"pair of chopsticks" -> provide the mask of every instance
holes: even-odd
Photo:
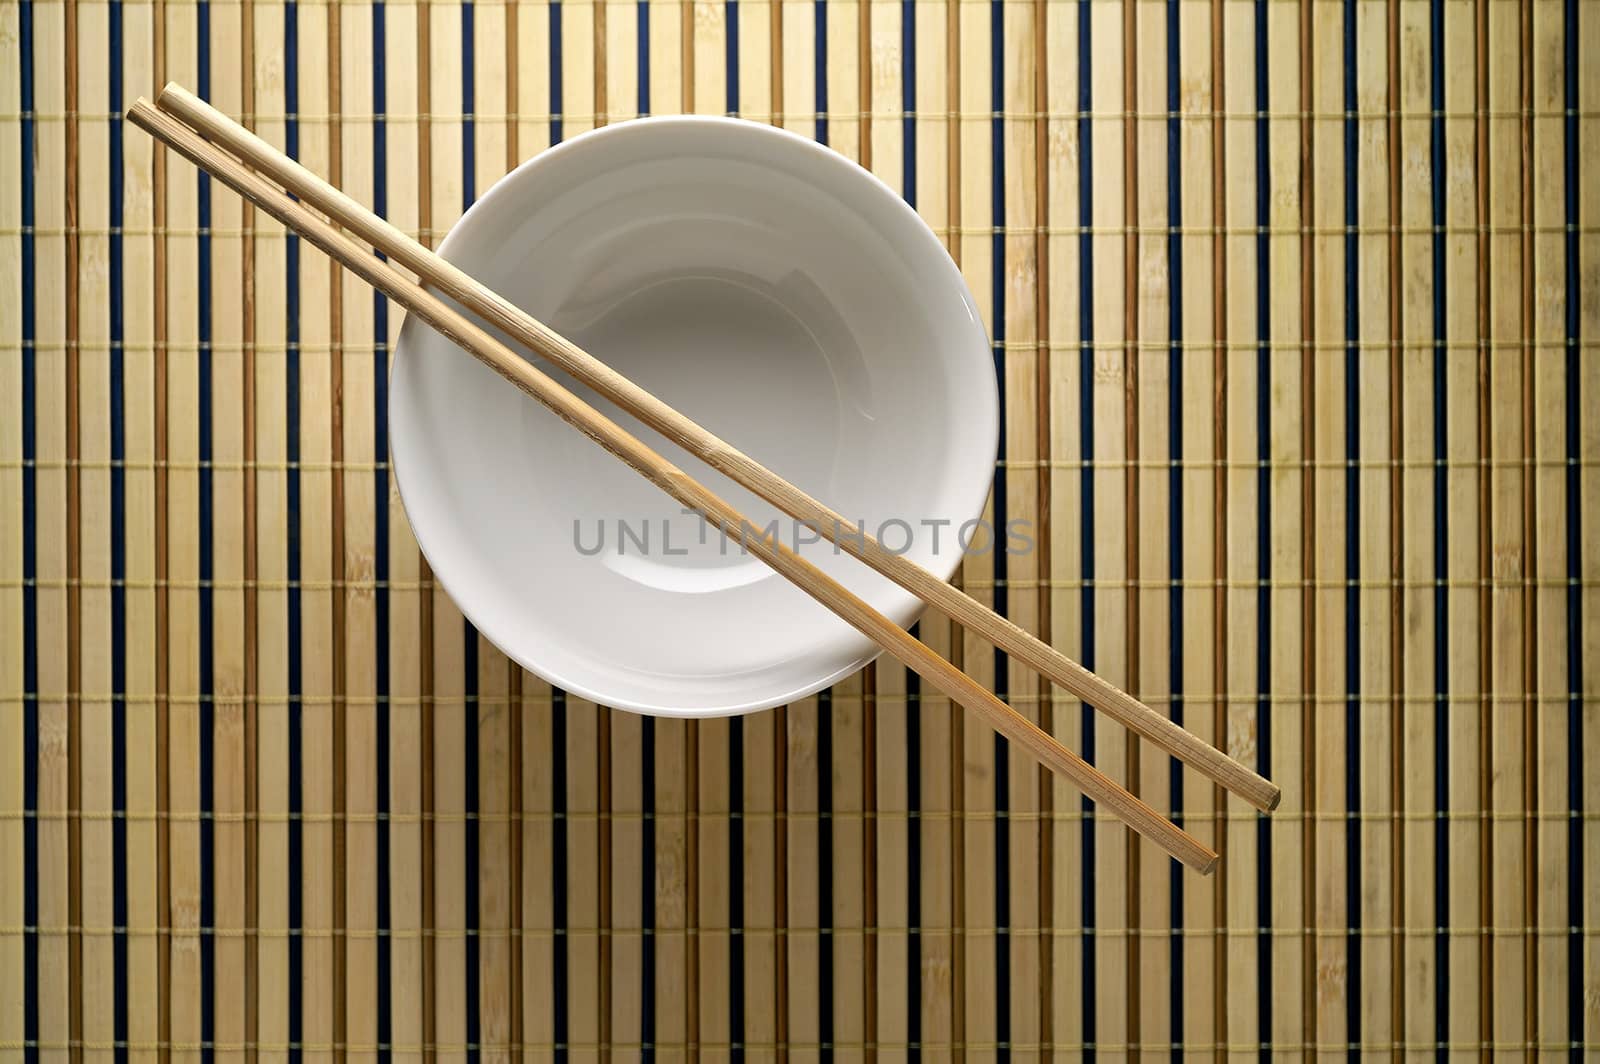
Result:
[[[754,527],[740,512],[449,305],[433,291],[447,295],[722,473],[817,531],[963,626],[1265,812],[1277,807],[1281,792],[1275,785],[902,555],[890,552],[854,524],[631,382],[178,85],[170,83],[159,96],[159,110],[141,97],[126,114],[130,120],[239,193],[473,355],[680,502],[723,528]],[[1208,875],[1219,856],[1063,745],[973,679],[776,539],[752,536],[748,550],[863,633],[902,663],[1189,867]],[[422,283],[412,280],[371,249],[414,272]],[[357,241],[308,208],[307,204],[367,243]]]

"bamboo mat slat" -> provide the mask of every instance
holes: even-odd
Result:
[[[1586,1056],[1600,1044],[1600,720],[1600,417],[1600,19],[1583,0],[476,0],[151,0],[139,3],[0,0],[0,994],[0,1060],[734,1058],[1262,1057]],[[989,327],[1005,423],[987,518],[1032,541],[1026,553],[973,549],[957,574],[971,593],[1273,777],[1285,790],[1279,814],[1265,819],[934,616],[921,637],[1224,854],[1214,879],[1189,876],[889,662],[784,709],[732,721],[651,720],[592,706],[521,672],[466,622],[420,558],[387,462],[387,365],[401,313],[121,121],[123,107],[179,79],[431,244],[508,169],[585,129],[646,114],[735,113],[814,137],[877,174],[920,212],[957,260]]]

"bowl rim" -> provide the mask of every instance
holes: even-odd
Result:
[[[496,180],[456,219],[435,251],[448,262],[461,242],[472,240],[495,201],[510,195],[510,187],[529,173],[568,154],[651,127],[674,125],[733,131],[740,136],[767,136],[809,152],[820,165],[833,167],[859,181],[865,179],[884,201],[884,208],[910,224],[911,251],[921,251],[930,270],[942,275],[964,304],[977,341],[992,352],[993,346],[985,323],[960,268],[920,214],[889,183],[830,146],[783,127],[732,116],[679,114],[640,116],[589,129],[537,152]],[[407,419],[395,416],[400,389],[395,386],[407,333],[430,328],[407,314],[394,342],[387,391],[386,416],[395,490],[399,493],[414,540],[436,579],[469,622],[509,659],[567,694],[606,707],[665,718],[708,719],[749,714],[799,701],[851,676],[884,653],[875,643],[864,655],[818,679],[801,684],[775,701],[769,697],[720,703],[691,709],[604,694],[519,650],[494,624],[475,619],[455,590],[449,564],[440,566],[423,530],[413,518],[402,471],[402,445],[394,427]],[[991,471],[999,454],[1000,402],[997,376],[990,376],[976,395],[967,394],[976,409],[962,416],[981,441]],[[895,583],[894,587],[911,597],[908,609],[883,611],[903,627],[910,627],[928,606]],[[954,551],[926,568],[947,582],[963,562],[965,552]],[[993,471],[967,506],[958,509],[981,516],[995,480]],[[795,175],[811,184],[802,171]]]

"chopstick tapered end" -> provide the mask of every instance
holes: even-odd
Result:
[[[155,107],[147,97],[140,96],[125,110],[124,117],[148,132],[152,131],[150,119],[156,112]]]

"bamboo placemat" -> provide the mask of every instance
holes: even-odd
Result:
[[[1588,1053],[1600,1039],[1600,719],[1600,184],[1600,8],[1586,0],[937,0],[318,2],[155,0],[115,4],[5,1],[0,18],[0,1059],[251,1058],[785,1055],[1202,1055]],[[431,242],[502,172],[553,142],[640,112],[734,112],[822,139],[899,188],[947,242],[988,319],[1006,420],[990,515],[1032,522],[1036,551],[969,557],[964,586],[1283,784],[1283,808],[1263,819],[932,618],[920,633],[1225,854],[1216,878],[1188,876],[889,664],[770,714],[693,725],[596,709],[520,673],[467,626],[420,561],[386,463],[385,365],[399,322],[392,308],[121,122],[125,104],[176,78]]]

